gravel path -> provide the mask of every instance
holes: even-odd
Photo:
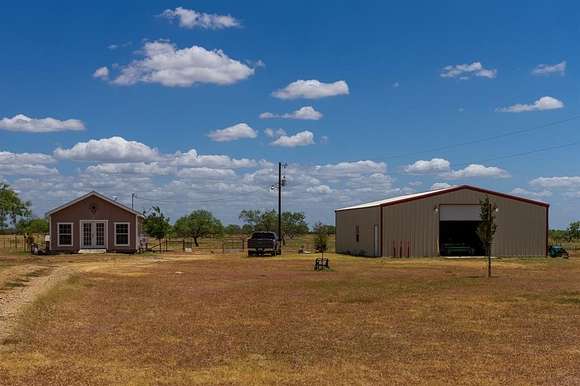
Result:
[[[75,270],[71,267],[56,267],[28,266],[22,266],[3,271],[0,283],[0,319],[0,345],[9,336],[15,325],[18,315],[26,306],[30,304],[41,295],[59,283],[67,279]],[[6,285],[11,283],[17,283],[17,286]]]

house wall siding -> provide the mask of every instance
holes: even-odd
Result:
[[[106,201],[96,196],[91,196],[51,214],[50,219],[51,250],[61,252],[75,252],[81,249],[80,240],[81,231],[80,224],[82,220],[102,220],[107,222],[106,229],[107,250],[112,251],[120,251],[124,252],[133,251],[136,249],[135,231],[136,227],[136,215]],[[73,224],[73,247],[59,247],[57,238],[58,236],[57,223],[69,222]],[[125,222],[130,223],[129,246],[115,246],[115,233],[114,222]],[[90,209],[94,203],[97,209],[94,214]]]

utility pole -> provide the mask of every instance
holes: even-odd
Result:
[[[278,183],[271,186],[271,190],[277,190],[278,192],[278,240],[280,244],[283,238],[282,237],[282,190],[286,183],[286,177],[282,174],[282,169],[287,167],[286,163],[278,162]]]
[[[282,179],[282,164],[280,161],[278,164],[278,233],[279,243],[283,242],[282,241],[282,211],[281,213],[282,205],[282,184],[283,186]]]

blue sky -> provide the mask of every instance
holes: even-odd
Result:
[[[129,203],[131,191],[137,193],[136,207],[141,210],[157,203],[174,219],[192,209],[208,208],[227,223],[236,221],[241,208],[274,208],[275,196],[268,188],[275,182],[274,163],[288,162],[286,209],[305,211],[309,221],[334,222],[333,208],[451,184],[471,184],[551,202],[551,225],[559,228],[580,217],[580,179],[578,70],[579,6],[574,2],[486,2],[485,6],[450,2],[336,1],[331,8],[324,2],[245,2],[207,1],[70,2],[4,1],[0,15],[0,40],[4,55],[0,65],[0,176],[32,202],[36,215],[93,188]],[[462,146],[450,146],[520,130],[524,133]],[[552,151],[533,151],[556,146]]]

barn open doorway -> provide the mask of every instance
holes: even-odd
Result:
[[[477,234],[477,229],[480,223],[480,205],[441,205],[440,210],[439,235],[440,256],[480,256],[485,254],[485,250],[483,245]]]

